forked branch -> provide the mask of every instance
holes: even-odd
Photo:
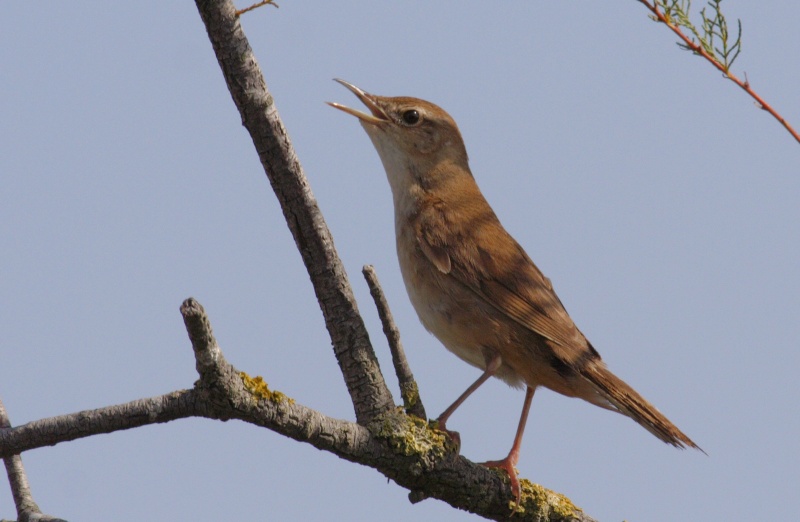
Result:
[[[426,422],[393,407],[367,427],[354,422],[332,418],[298,403],[281,392],[270,389],[260,377],[251,377],[232,366],[225,358],[214,337],[209,320],[202,306],[191,297],[182,304],[181,311],[194,352],[199,378],[193,389],[177,391],[158,397],[36,421],[21,426],[0,428],[0,457],[10,459],[24,451],[85,437],[183,418],[236,419],[272,430],[295,440],[307,443],[347,460],[371,467],[420,496],[438,498],[454,506],[494,520],[506,520],[512,512],[509,502],[511,492],[506,479],[497,473],[461,457],[442,433],[430,428]],[[565,522],[590,522],[594,521],[561,495],[524,480],[523,485],[523,502],[513,520]],[[37,510],[25,485],[19,489],[30,512]]]

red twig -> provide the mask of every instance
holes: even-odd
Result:
[[[671,29],[684,43],[691,51],[703,57],[719,70],[723,73],[724,77],[728,79],[737,85],[751,96],[756,102],[759,108],[767,112],[780,122],[796,141],[800,144],[800,134],[769,104],[751,88],[750,84],[745,75],[745,81],[743,81],[733,74],[721,63],[713,56],[708,53],[700,44],[694,41],[681,31],[680,27],[674,25],[656,5],[651,3],[647,0],[637,0],[651,11],[658,21],[663,23]]]

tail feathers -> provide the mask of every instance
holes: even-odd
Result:
[[[602,362],[587,365],[580,373],[591,383],[601,396],[607,400],[621,413],[631,418],[662,441],[682,449],[688,447],[704,451],[671,422],[651,404],[626,383],[616,376],[604,366]]]

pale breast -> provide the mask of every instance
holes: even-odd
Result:
[[[519,343],[519,339],[511,339],[506,321],[498,320],[495,310],[478,298],[475,294],[452,277],[439,271],[425,256],[419,247],[413,231],[408,227],[398,227],[397,232],[397,253],[403,279],[411,302],[423,326],[430,332],[450,351],[466,362],[483,370],[487,363],[500,347]],[[510,367],[504,364],[497,376],[513,386],[520,386],[523,378]]]

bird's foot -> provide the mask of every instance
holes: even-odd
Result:
[[[511,488],[517,504],[520,502],[520,484],[517,471],[515,467],[518,459],[516,456],[510,455],[505,458],[505,459],[480,463],[483,466],[491,468],[496,468],[504,470],[507,472],[509,479]]]
[[[444,432],[451,440],[455,446],[457,452],[460,452],[461,442],[460,436],[459,432],[446,429],[445,423],[441,422],[438,420],[430,421],[430,425],[435,429],[439,431]]]

